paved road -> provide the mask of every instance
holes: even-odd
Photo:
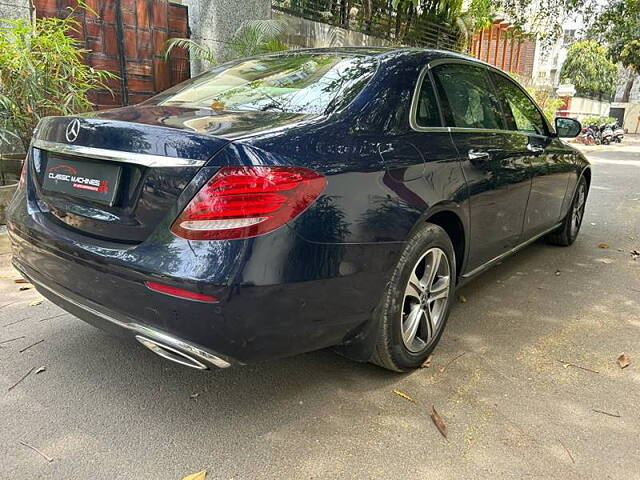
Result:
[[[640,147],[604,147],[591,151],[594,183],[581,236],[571,249],[537,243],[480,277],[459,292],[467,302],[458,301],[431,367],[405,375],[392,374],[371,365],[352,363],[327,351],[247,367],[201,373],[167,363],[148,352],[82,323],[48,303],[29,305],[39,294],[18,291],[5,254],[0,258],[0,341],[26,336],[0,346],[0,478],[83,479],[180,479],[183,475],[206,468],[210,478],[475,478],[556,478],[571,479],[638,478],[640,459],[640,259],[633,261],[630,251],[640,249]],[[449,440],[442,438],[428,416],[433,404],[449,427]],[[42,366],[47,371],[30,375],[10,392],[6,390],[31,368]],[[614,360],[623,351],[631,357],[631,366],[621,371]],[[18,442],[27,442],[54,459],[51,463]],[[391,392],[396,388],[416,399],[414,404]],[[562,365],[565,361],[597,372]],[[23,353],[19,350],[44,339]],[[604,241],[610,248],[597,248]]]

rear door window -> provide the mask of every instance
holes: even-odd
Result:
[[[442,124],[434,89],[429,77],[425,74],[418,96],[416,110],[416,125],[419,127],[442,127]]]
[[[502,101],[508,129],[543,135],[547,135],[547,130],[546,125],[541,113],[530,99],[516,83],[502,75],[495,72],[490,72],[491,77],[496,87]]]
[[[499,102],[489,81],[485,68],[465,63],[452,63],[436,66],[433,71],[447,126],[454,127],[497,130],[506,128]]]

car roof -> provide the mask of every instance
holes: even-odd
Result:
[[[306,48],[282,51],[275,54],[278,55],[295,55],[301,53],[305,53],[334,54],[346,56],[368,56],[383,59],[398,57],[406,59],[410,58],[428,61],[443,58],[462,59],[485,65],[490,65],[485,62],[473,57],[457,52],[430,48],[408,47],[398,47],[346,46],[344,47],[330,47]]]

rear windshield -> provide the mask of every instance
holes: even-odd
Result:
[[[192,108],[210,108],[229,111],[272,111],[309,114],[322,114],[337,110],[349,104],[367,83],[375,71],[378,62],[370,57],[344,57],[333,54],[300,54],[249,59],[222,70],[215,70],[168,91],[156,98],[154,104]]]

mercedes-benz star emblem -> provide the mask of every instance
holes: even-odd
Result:
[[[77,140],[80,130],[80,121],[77,119],[75,119],[69,123],[66,129],[66,134],[65,132],[66,139],[69,143],[73,143]]]

